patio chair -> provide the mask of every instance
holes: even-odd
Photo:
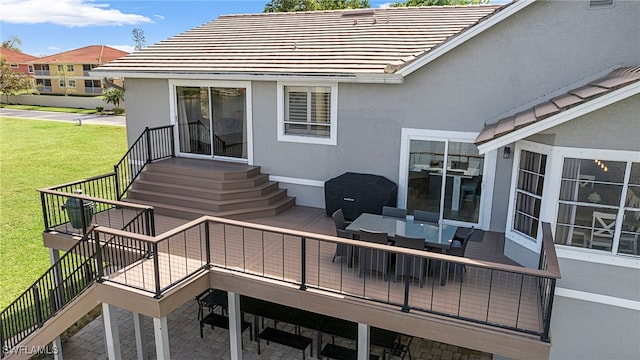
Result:
[[[401,254],[397,254],[395,266],[395,280],[403,276],[407,278],[412,277],[418,279],[420,287],[423,287],[428,261],[428,259],[415,256]],[[395,237],[395,246],[412,249],[424,250],[425,246],[425,242],[424,238],[414,238],[397,235]]]
[[[415,221],[419,221],[432,223],[437,224],[439,223],[439,215],[438,213],[420,210],[415,210],[413,215]]]
[[[350,223],[345,220],[344,215],[342,209],[337,209],[332,215],[336,231],[336,236],[338,237],[352,239],[352,237],[345,229]],[[344,244],[337,244],[335,253],[333,257],[332,262],[334,262],[336,257],[339,256],[343,257],[346,256],[349,260],[349,264],[351,264],[352,251],[352,247]]]
[[[390,349],[389,355],[392,357],[397,357],[403,360],[407,354],[408,355],[408,359],[411,360],[411,355],[410,346],[414,336],[408,336],[408,341],[404,345],[402,339],[403,335],[399,335],[392,349]]]
[[[373,272],[382,273],[385,281],[387,281],[389,265],[389,252],[367,248],[359,248],[359,275],[361,278],[363,274],[367,272],[371,273]],[[375,232],[361,229],[359,230],[360,240],[362,241],[380,244],[388,244],[388,234],[385,232]]]
[[[473,226],[464,237],[462,240],[456,239],[455,236],[446,252],[447,255],[451,255],[455,256],[464,257],[465,255],[466,249],[470,239],[474,232]],[[454,268],[456,272],[461,274],[461,282],[462,280],[462,273],[466,271],[466,267],[460,264],[456,264]],[[447,264],[447,269],[449,269],[449,264]]]
[[[394,207],[384,206],[382,210],[382,215],[385,216],[400,218],[406,218],[407,214],[407,210],[405,209],[398,208]]]

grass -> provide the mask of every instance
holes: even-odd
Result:
[[[0,107],[8,109],[27,110],[48,111],[59,112],[71,113],[88,114],[95,114],[99,112],[94,109],[83,109],[75,108],[55,107],[46,106],[30,105],[16,105],[4,104]]]
[[[122,127],[91,125],[78,126],[70,123],[0,117],[0,226],[0,309],[4,309],[9,304],[50,267],[48,251],[42,244],[43,219],[38,189],[111,172],[114,165],[126,151],[126,129]]]

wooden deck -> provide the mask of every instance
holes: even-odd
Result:
[[[473,321],[536,331],[541,331],[539,297],[536,277],[501,271],[494,271],[485,267],[467,266],[462,281],[455,271],[448,271],[446,286],[440,286],[440,276],[437,272],[428,275],[423,288],[415,280],[411,280],[409,306],[416,312],[424,310],[447,316],[461,317]],[[228,269],[278,282],[300,284],[302,255],[300,236],[282,235],[276,231],[263,231],[231,225],[210,224],[210,258],[214,269]],[[306,286],[360,299],[390,304],[400,308],[404,299],[404,280],[393,277],[393,269],[387,282],[380,273],[360,274],[357,266],[348,267],[346,259],[337,258],[332,262],[336,244],[326,241],[306,239]],[[199,225],[159,243],[160,288],[168,287],[198,270],[207,263],[204,237],[205,225]],[[250,223],[333,236],[335,231],[332,220],[320,209],[297,206],[277,216],[254,219]],[[154,259],[146,259],[109,275],[110,280],[151,292],[155,292]],[[516,266],[513,262],[503,255],[504,238],[502,234],[487,232],[481,241],[469,243],[466,255],[470,259]],[[182,219],[156,216],[156,228],[159,235],[187,223]]]

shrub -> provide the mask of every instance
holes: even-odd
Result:
[[[96,109],[97,112],[102,112],[104,111],[104,107],[102,106],[97,106]]]
[[[122,108],[114,108],[113,111],[115,115],[121,115],[125,113],[125,110]]]

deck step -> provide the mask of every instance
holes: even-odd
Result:
[[[260,167],[237,163],[231,163],[209,160],[173,158],[149,164],[128,191],[126,201],[153,206],[156,214],[188,219],[194,219],[204,215],[218,216],[244,220],[264,216],[273,216],[295,205],[295,198],[288,196],[286,189],[280,189],[279,184],[269,180],[269,175],[260,173]]]

